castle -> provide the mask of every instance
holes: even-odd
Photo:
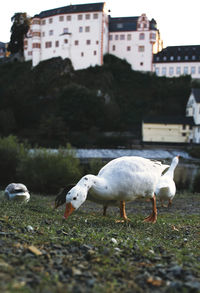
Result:
[[[43,11],[33,17],[27,37],[24,41],[24,56],[26,61],[31,60],[34,67],[41,61],[55,57],[69,58],[72,62],[73,66],[75,70],[82,69],[92,66],[103,64],[103,56],[107,53],[112,54],[122,59],[126,59],[128,63],[130,63],[133,70],[146,71],[154,72],[159,76],[175,77],[186,74],[190,74],[194,78],[200,78],[200,46],[176,46],[164,48],[156,22],[154,19],[149,20],[146,14],[133,17],[111,17],[104,1],[99,3],[83,4],[66,6],[49,10]]]
[[[137,17],[122,17],[112,18],[109,14],[105,2],[88,4],[71,5],[41,12],[33,17],[30,29],[26,39],[24,41],[24,52],[25,60],[31,60],[34,67],[41,61],[54,57],[70,58],[75,70],[103,64],[103,56],[107,53],[113,54],[122,59],[126,59],[131,65],[134,70],[153,71],[152,60],[153,53],[159,52],[162,48],[159,31],[156,26],[155,19],[149,20],[145,14]]]

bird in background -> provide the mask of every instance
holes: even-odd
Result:
[[[176,186],[174,180],[174,172],[179,162],[179,155],[178,155],[173,158],[170,166],[166,173],[163,174],[160,178],[156,186],[155,192],[156,196],[156,198],[160,200],[161,204],[161,206],[165,206],[164,205],[163,201],[168,200],[168,204],[167,207],[169,207],[172,205],[172,201],[176,193]]]

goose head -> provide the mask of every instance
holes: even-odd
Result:
[[[174,157],[171,164],[173,167],[176,167],[179,162],[179,160],[180,156],[178,155]]]
[[[86,176],[85,178],[83,178],[81,182],[77,183],[71,190],[70,189],[66,196],[66,207],[65,211],[64,216],[66,219],[71,215],[73,211],[78,209],[85,201],[87,197],[88,191],[90,187],[85,182],[88,180]]]

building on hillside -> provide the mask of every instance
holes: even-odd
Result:
[[[105,3],[96,3],[92,4],[71,5],[41,12],[41,13],[33,17],[32,22],[28,36],[24,41],[24,50],[25,60],[32,60],[33,67],[41,61],[55,57],[70,58],[72,62],[74,69],[81,69],[89,66],[102,65],[103,61],[103,55],[108,52],[108,16]]]
[[[2,58],[6,57],[7,45],[6,43],[0,42],[0,58]]]
[[[105,2],[97,3],[73,5],[63,7],[44,11],[33,17],[30,29],[26,39],[24,41],[24,54],[25,60],[31,60],[34,67],[41,61],[55,57],[70,58],[72,62],[74,69],[83,69],[92,66],[103,64],[103,58],[104,54],[109,53],[117,56],[128,61],[134,70],[152,71],[152,60],[153,52],[157,52],[162,48],[162,44],[155,20],[148,21],[147,15],[143,14],[139,17],[131,17],[113,18],[108,15],[108,11]]]
[[[148,71],[152,71],[152,57],[154,52],[157,52],[162,49],[162,43],[159,32],[157,29],[157,25],[155,20],[153,18],[150,22],[145,14],[143,14],[139,17],[119,17],[115,18],[109,17],[109,53],[117,56],[122,59],[126,59],[131,65],[133,70]]]
[[[193,132],[194,132],[193,136],[193,141],[196,143],[200,143],[200,89],[192,89],[191,93],[188,100],[186,108],[186,116],[189,117],[193,117],[194,121],[194,128]]]
[[[157,76],[176,77],[183,75],[191,75],[192,78],[200,78],[200,45],[191,45],[189,46],[173,46],[167,47],[162,50],[153,56],[153,70]]]
[[[143,120],[142,125],[142,141],[144,142],[167,143],[188,143],[193,142],[193,130],[194,122],[193,117],[155,117],[151,118],[147,118]]]

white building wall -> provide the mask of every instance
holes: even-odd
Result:
[[[89,66],[102,65],[103,59],[103,55],[108,52],[108,23],[107,14],[100,12],[93,12],[91,13],[80,13],[57,15],[41,19],[41,24],[37,25],[33,24],[31,27],[32,35],[37,31],[41,36],[34,37],[27,39],[28,43],[28,48],[25,52],[25,60],[30,60],[28,53],[34,42],[40,43],[42,48],[33,48],[32,52],[33,66],[37,65],[40,61],[60,56],[63,58],[70,58],[75,69],[81,69],[89,67]],[[78,19],[79,15],[82,15],[82,20]],[[63,21],[59,20],[63,18]]]
[[[115,55],[120,58],[122,59],[126,59],[127,62],[131,64],[132,68],[132,69],[136,70],[147,71],[151,71],[152,69],[152,63],[153,45],[150,41],[150,31],[148,31],[142,32],[145,35],[144,40],[140,40],[140,34],[142,33],[137,31],[132,32],[128,31],[129,32],[113,32],[109,34],[109,53]]]
[[[171,62],[173,63],[167,62],[164,62],[160,63],[154,63],[153,66],[153,70],[156,74],[156,75],[160,76],[173,77],[177,77],[181,75],[191,75],[193,79],[194,78],[200,78],[200,62]]]

